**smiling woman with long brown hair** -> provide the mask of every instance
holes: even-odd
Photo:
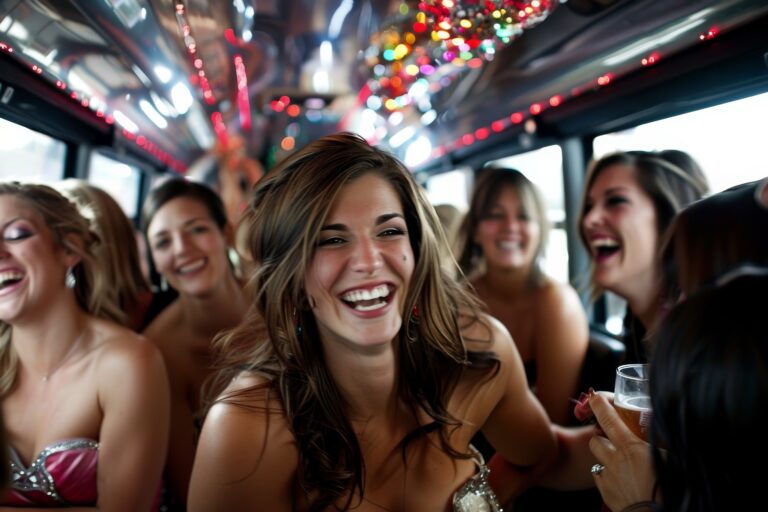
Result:
[[[479,311],[477,304],[441,267],[440,259],[445,241],[436,214],[406,168],[395,158],[349,133],[319,138],[275,169],[258,185],[250,204],[248,242],[258,268],[253,280],[256,308],[243,324],[223,340],[225,370],[219,377],[230,384],[207,414],[195,462],[189,501],[191,511],[257,507],[267,510],[324,510],[330,507],[360,510],[498,510],[487,483],[487,470],[468,443],[480,428],[499,451],[519,466],[535,465],[555,447],[545,412],[527,388],[522,363],[508,334],[497,322]]]

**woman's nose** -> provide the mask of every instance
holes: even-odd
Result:
[[[364,241],[359,244],[354,254],[352,266],[353,270],[370,274],[372,274],[383,266],[383,260],[380,252],[374,241]]]
[[[599,224],[602,218],[602,213],[601,209],[597,206],[592,206],[586,214],[584,215],[582,223],[584,228],[594,227]]]

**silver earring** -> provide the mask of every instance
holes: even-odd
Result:
[[[169,286],[167,281],[164,275],[160,274],[160,290],[164,292],[168,290]]]
[[[76,278],[73,272],[73,271],[72,267],[69,267],[65,276],[65,283],[66,287],[70,289],[74,289],[76,285]]]

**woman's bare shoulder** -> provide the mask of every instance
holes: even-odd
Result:
[[[100,319],[92,319],[91,328],[94,333],[93,350],[98,372],[104,375],[107,380],[112,380],[116,378],[127,378],[131,377],[142,378],[147,375],[147,371],[157,374],[159,371],[165,379],[164,364],[159,349],[145,337],[127,328],[109,321]]]
[[[205,502],[220,492],[230,497],[235,494],[248,503],[255,497],[278,496],[289,497],[292,480],[298,467],[298,451],[288,420],[280,403],[264,377],[244,372],[234,378],[207,413],[198,446],[192,481],[207,492],[191,492],[194,501]]]
[[[462,328],[461,330],[467,350],[478,351],[490,351],[505,350],[506,347],[512,344],[512,338],[504,324],[494,317],[484,312],[481,312],[472,317],[464,315],[460,322]]]

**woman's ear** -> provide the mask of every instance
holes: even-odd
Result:
[[[81,255],[73,248],[83,249],[83,242],[81,238],[71,232],[70,234],[65,235],[64,240],[63,254],[65,265],[66,263],[67,268],[71,268],[78,264],[82,259]]]

